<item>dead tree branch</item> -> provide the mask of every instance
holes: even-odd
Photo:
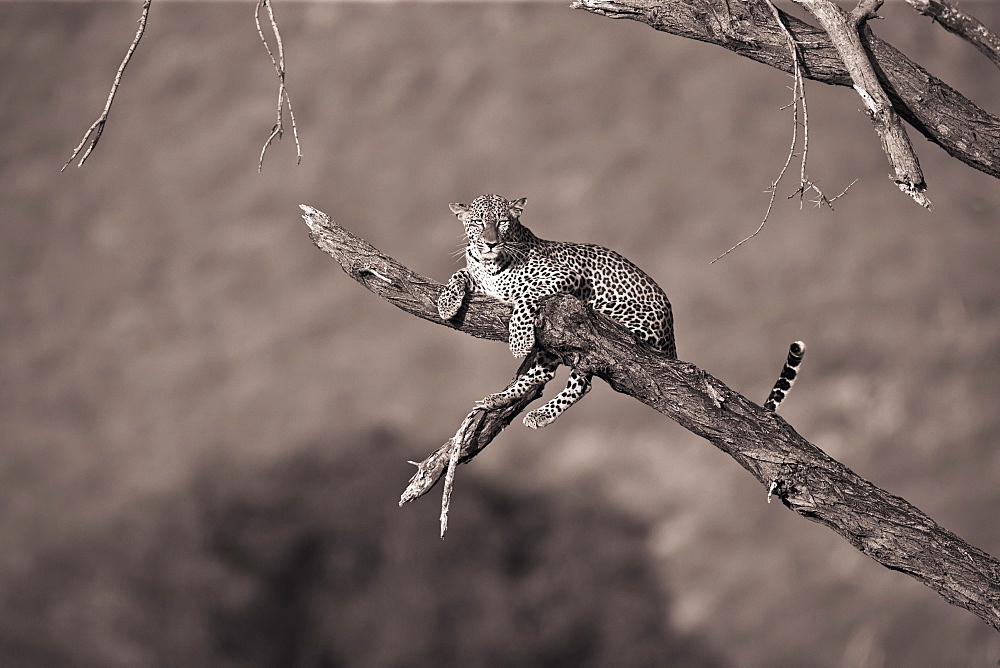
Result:
[[[737,393],[693,364],[669,359],[641,345],[618,324],[589,310],[578,300],[565,294],[544,299],[536,327],[537,343],[576,368],[603,378],[613,389],[645,403],[727,453],[795,513],[829,527],[862,552],[890,569],[904,572],[934,590],[951,603],[969,610],[1000,631],[1000,562],[942,527],[909,503],[868,482],[800,436],[782,418]],[[473,295],[453,321],[440,320],[435,303],[444,286],[415,273],[333,222],[323,212],[303,205],[312,242],[336,259],[350,276],[377,295],[413,315],[483,338],[506,341],[510,307],[482,295]],[[471,425],[458,461],[471,460],[525,405],[508,407],[503,415],[488,413]],[[401,502],[412,500],[432,487],[447,466],[454,442],[450,441],[420,464]]]
[[[974,46],[1000,68],[1000,36],[989,29],[977,19],[961,9],[943,0],[906,0],[918,13],[930,17],[948,31],[959,36]]]
[[[297,164],[301,164],[302,154],[292,105],[285,83],[285,69],[283,43],[273,12],[270,0],[258,0],[255,11],[255,18],[258,34],[274,66],[279,83],[277,98],[276,122],[261,151],[258,166],[258,172],[262,171],[262,163],[267,149],[276,138],[280,141],[284,133],[283,120],[283,108],[287,105],[295,143],[297,156]],[[261,25],[260,12],[261,8],[266,8],[268,15],[270,27],[276,41],[277,59],[272,51],[266,39]]]
[[[869,54],[880,83],[896,112],[914,128],[957,159],[989,175],[1000,178],[1000,119],[980,108],[942,81],[933,76],[889,44],[872,35],[862,35],[861,39]],[[576,0],[571,6],[607,17],[637,20],[661,31],[718,45],[746,57],[790,73],[795,69],[784,30],[779,26],[764,0]],[[850,86],[854,83],[835,46],[824,30],[782,13],[783,22],[800,48],[804,77],[829,84]]]
[[[109,113],[124,72],[145,31],[149,11],[152,0],[144,0],[143,6],[135,36],[127,52],[118,69],[115,77],[103,111],[98,118],[85,133],[82,139],[60,171],[64,171],[77,156],[85,145],[89,144],[77,166],[81,168],[101,138]]]
[[[861,39],[861,31],[867,31],[866,22],[874,17],[877,10],[882,5],[882,0],[863,0],[849,16],[830,0],[793,0],[812,14],[824,29],[837,50],[853,82],[853,86],[860,96],[867,112],[880,138],[883,149],[894,171],[893,179],[899,189],[925,208],[930,208],[931,204],[924,194],[926,183],[920,166],[902,122],[884,90]]]

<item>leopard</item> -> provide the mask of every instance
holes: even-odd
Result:
[[[542,298],[561,293],[571,294],[593,309],[627,328],[640,342],[676,360],[672,307],[664,291],[646,272],[614,250],[599,245],[540,239],[520,222],[526,199],[509,200],[499,195],[485,194],[474,199],[470,204],[452,203],[448,208],[464,224],[466,265],[451,276],[437,302],[439,317],[448,321],[456,315],[469,292],[480,292],[513,306],[509,329],[509,347],[515,357],[525,357],[535,346],[535,320]],[[478,402],[481,407],[488,409],[506,405],[553,378],[561,361],[542,349],[532,365],[505,389]],[[591,389],[591,376],[572,369],[565,388],[545,405],[528,413],[523,421],[526,426],[536,429],[549,425]]]
[[[448,207],[464,226],[464,253],[466,265],[451,276],[437,300],[438,315],[447,322],[456,316],[469,293],[482,293],[513,306],[509,326],[509,349],[515,357],[526,357],[535,347],[535,321],[542,298],[563,293],[573,295],[595,311],[626,327],[634,336],[638,345],[646,345],[669,359],[677,359],[673,311],[666,293],[645,271],[615,251],[600,245],[540,239],[520,221],[527,198],[510,200],[492,193],[476,197],[470,204],[452,203]],[[557,356],[541,348],[532,364],[503,390],[485,397],[476,404],[486,410],[506,406],[553,379],[561,361]],[[572,368],[565,388],[543,406],[528,413],[522,422],[535,430],[549,425],[591,390],[592,375]],[[782,373],[767,400],[767,410],[777,410],[794,381],[806,347],[799,341],[793,343]]]

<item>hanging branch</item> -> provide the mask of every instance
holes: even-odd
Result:
[[[910,60],[891,45],[867,33],[863,38],[880,82],[895,111],[915,129],[957,159],[984,173],[1000,178],[1000,119],[984,110]],[[714,44],[751,59],[791,73],[794,67],[785,36],[764,0],[575,0],[571,6],[610,18],[640,21],[660,31]],[[803,77],[824,83],[850,86],[854,83],[833,42],[824,31],[782,12],[783,22],[800,48]]]
[[[771,0],[764,0],[785,36],[792,59],[793,71],[792,101],[785,108],[792,107],[792,130],[790,147],[784,163],[777,176],[765,191],[769,193],[769,199],[763,218],[756,229],[710,262],[713,264],[757,236],[763,229],[772,211],[778,186],[783,179],[798,146],[799,113],[801,109],[803,134],[800,156],[800,178],[798,187],[788,198],[798,196],[801,210],[805,193],[811,190],[816,194],[815,204],[817,208],[826,206],[833,210],[833,202],[843,196],[857,180],[848,185],[842,192],[829,199],[806,174],[809,145],[809,126],[808,109],[802,73],[802,62],[798,44],[784,22],[783,16]]]
[[[804,139],[801,155],[799,192],[803,194],[805,185],[805,170],[808,152],[808,118],[799,50],[794,38],[783,21],[779,11],[770,0],[765,0],[786,37],[793,67],[792,72],[792,101],[788,106],[792,107],[792,139],[786,159],[777,176],[768,187],[769,198],[765,213],[758,227],[750,234],[711,261],[709,264],[713,264],[757,236],[763,229],[771,213],[776,196],[778,186],[781,182],[794,156],[798,140],[799,112],[801,107],[803,114]]]
[[[615,390],[643,402],[728,454],[763,485],[762,502],[775,495],[793,512],[828,527],[865,554],[890,569],[906,573],[956,605],[969,610],[1000,631],[1000,561],[949,532],[906,501],[871,484],[803,438],[779,416],[749,400],[693,364],[667,358],[652,349],[637,345],[633,336],[618,324],[592,311],[571,295],[556,295],[543,299],[536,325],[536,343],[575,368],[603,379]],[[506,341],[511,307],[482,295],[472,295],[454,320],[442,321],[435,304],[444,286],[408,269],[332,221],[324,212],[302,205],[311,240],[340,263],[345,272],[369,290],[412,315],[483,338]],[[469,427],[421,462],[400,503],[413,500],[430,489],[442,475],[459,446],[456,463],[468,462],[528,404],[524,402],[501,413],[490,411],[470,419]]]
[[[975,47],[996,65],[1000,68],[1000,37],[977,19],[961,9],[943,0],[906,0],[918,13],[930,17],[948,31],[971,43]]]
[[[145,30],[149,11],[152,0],[144,0],[143,6],[135,36],[125,56],[118,69],[115,77],[103,111],[98,118],[85,133],[82,139],[60,171],[64,171],[80,152],[85,144],[89,144],[78,164],[78,168],[82,166],[98,143],[103,131],[113,102],[124,72]]]
[[[280,141],[284,133],[283,120],[283,108],[287,105],[297,152],[297,164],[301,164],[302,152],[297,132],[297,128],[290,98],[285,83],[285,70],[283,45],[279,30],[275,20],[270,0],[258,0],[255,11],[255,20],[259,36],[273,64],[279,82],[277,100],[276,122],[269,136],[263,146],[259,157],[258,172],[262,172],[262,163],[267,149],[276,138]],[[271,29],[276,41],[277,57],[276,59],[264,35],[260,19],[260,12],[261,8],[266,8]]]

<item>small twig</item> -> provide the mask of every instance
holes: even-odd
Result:
[[[759,225],[752,233],[744,238],[724,252],[712,260],[709,264],[713,264],[755,237],[762,231],[768,219],[775,198],[774,194],[776,190],[777,180],[769,186],[770,196],[766,212]]]
[[[103,112],[85,133],[82,139],[60,171],[64,171],[77,156],[89,139],[89,145],[80,160],[77,166],[81,168],[97,144],[102,134],[113,102],[124,72],[145,30],[148,14],[152,0],[144,0],[143,6],[135,36],[127,52],[118,69],[108,96]]]
[[[948,31],[969,42],[996,65],[1000,68],[1000,37],[988,28],[980,21],[963,10],[950,4],[944,0],[906,0],[918,13],[930,17]]]
[[[793,158],[798,140],[798,117],[800,103],[803,110],[804,139],[800,167],[800,192],[806,180],[805,173],[808,150],[808,117],[805,103],[804,82],[801,72],[801,61],[797,43],[785,24],[780,12],[771,0],[764,0],[771,10],[775,20],[785,35],[791,55],[793,67],[792,101],[789,105],[793,110],[792,136],[788,154],[784,163],[776,179],[774,179],[767,190],[770,194],[768,203],[764,216],[755,231],[712,260],[709,264],[713,264],[758,235],[763,229],[772,210],[778,185],[782,180]]]
[[[263,146],[259,157],[258,172],[262,172],[262,163],[267,149],[276,138],[280,141],[284,133],[283,120],[283,107],[287,104],[294,139],[297,153],[297,164],[301,164],[302,152],[291,102],[285,83],[285,69],[282,39],[274,15],[270,0],[258,0],[255,11],[255,19],[259,36],[274,66],[279,82],[277,101],[276,122],[271,132]],[[275,57],[264,35],[260,19],[260,8],[266,8],[272,32],[275,38],[278,57]]]
[[[817,195],[816,199],[812,200],[815,208],[821,208],[825,206],[833,210],[833,202],[845,195],[850,188],[859,180],[855,179],[837,195],[829,199],[814,183],[810,182],[807,185],[807,189],[814,191]],[[796,193],[794,193],[788,197],[794,197]]]

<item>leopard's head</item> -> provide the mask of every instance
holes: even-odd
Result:
[[[500,196],[488,194],[476,198],[468,205],[453,203],[449,205],[452,212],[463,222],[468,243],[467,251],[474,259],[487,264],[506,264],[516,253],[517,244],[523,242],[530,233],[520,225],[519,219],[525,202],[525,198],[510,201]]]

